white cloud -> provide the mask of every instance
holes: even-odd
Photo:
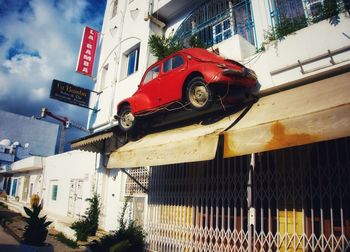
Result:
[[[89,78],[75,74],[75,68],[82,32],[85,25],[80,23],[88,4],[87,0],[62,0],[58,1],[50,0],[33,0],[29,2],[31,9],[20,14],[13,8],[9,8],[9,12],[0,16],[0,34],[6,37],[5,43],[0,44],[0,109],[5,108],[11,112],[22,114],[30,113],[30,106],[33,106],[32,111],[38,111],[38,106],[44,106],[48,105],[63,115],[69,117],[74,117],[79,121],[85,121],[81,114],[87,115],[83,109],[79,108],[56,101],[49,98],[49,92],[51,85],[52,79],[57,79],[81,86],[89,85],[88,88],[92,88],[92,82]],[[37,55],[32,55],[22,52],[8,59],[8,50],[14,45],[15,41],[20,41],[24,43],[26,48],[39,53]],[[18,111],[11,111],[7,104],[16,104],[18,101],[25,101],[27,107],[21,111],[21,106],[14,108]],[[104,13],[100,13],[101,20]]]
[[[35,88],[37,89],[32,89],[32,90],[31,94],[30,99],[32,99],[36,101],[41,100],[43,100],[48,97],[47,96],[48,91],[47,93],[48,90],[44,88]]]

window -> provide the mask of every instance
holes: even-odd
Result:
[[[214,43],[219,43],[222,41],[227,39],[232,36],[233,33],[231,23],[229,18],[228,18],[214,26],[213,29]]]
[[[127,55],[128,61],[127,76],[131,75],[132,74],[138,70],[138,64],[139,52],[139,48],[136,49],[132,51]]]
[[[187,45],[189,45],[189,41],[192,36],[196,36],[204,46],[209,47],[216,43],[218,43],[236,34],[240,35],[253,45],[255,44],[254,39],[255,34],[254,29],[254,24],[251,11],[251,0],[217,0],[213,1],[206,1],[192,12],[180,25],[176,31],[175,36],[183,41]],[[276,2],[280,0],[268,0]],[[288,2],[292,0],[284,0]]]
[[[156,66],[149,70],[144,79],[143,83],[146,83],[152,80],[158,76],[159,74],[159,72],[160,68],[158,64],[157,66]]]
[[[53,185],[52,188],[51,196],[51,200],[52,200],[56,201],[57,199],[58,185]]]
[[[175,55],[177,56],[173,57],[165,62],[163,68],[163,70],[165,73],[180,66],[184,64],[184,59],[179,55]]]
[[[113,5],[112,8],[112,12],[111,19],[117,15],[118,0],[114,0],[112,4]]]
[[[17,179],[14,179],[12,185],[11,196],[13,196],[13,198],[16,194],[17,183]]]

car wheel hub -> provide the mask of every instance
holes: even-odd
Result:
[[[207,103],[208,97],[208,93],[206,87],[202,86],[196,86],[193,90],[192,94],[190,98],[191,98],[192,102],[198,106],[202,106]]]
[[[129,113],[125,113],[121,118],[121,123],[124,128],[130,128],[133,124],[135,118],[134,117],[131,112],[127,112]]]

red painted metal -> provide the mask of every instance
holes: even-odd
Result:
[[[188,48],[175,53],[157,62],[149,67],[146,71],[142,79],[138,89],[132,96],[122,101],[118,104],[118,112],[126,103],[130,106],[133,114],[138,115],[164,107],[174,102],[183,101],[184,86],[191,78],[191,76],[202,76],[207,84],[211,86],[217,84],[221,84],[242,86],[248,88],[254,87],[257,83],[257,79],[253,71],[249,70],[239,63],[232,60],[227,60],[220,56],[200,48]],[[183,60],[183,64],[167,72],[164,71],[164,63],[175,56],[180,56]],[[150,71],[154,70],[159,65],[159,72],[155,78],[149,81],[148,75]],[[222,74],[225,69],[226,73]]]

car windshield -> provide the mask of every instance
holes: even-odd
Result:
[[[159,74],[159,69],[160,69],[159,65],[158,65],[154,67],[149,70],[146,75],[143,82],[145,84],[157,77]]]

